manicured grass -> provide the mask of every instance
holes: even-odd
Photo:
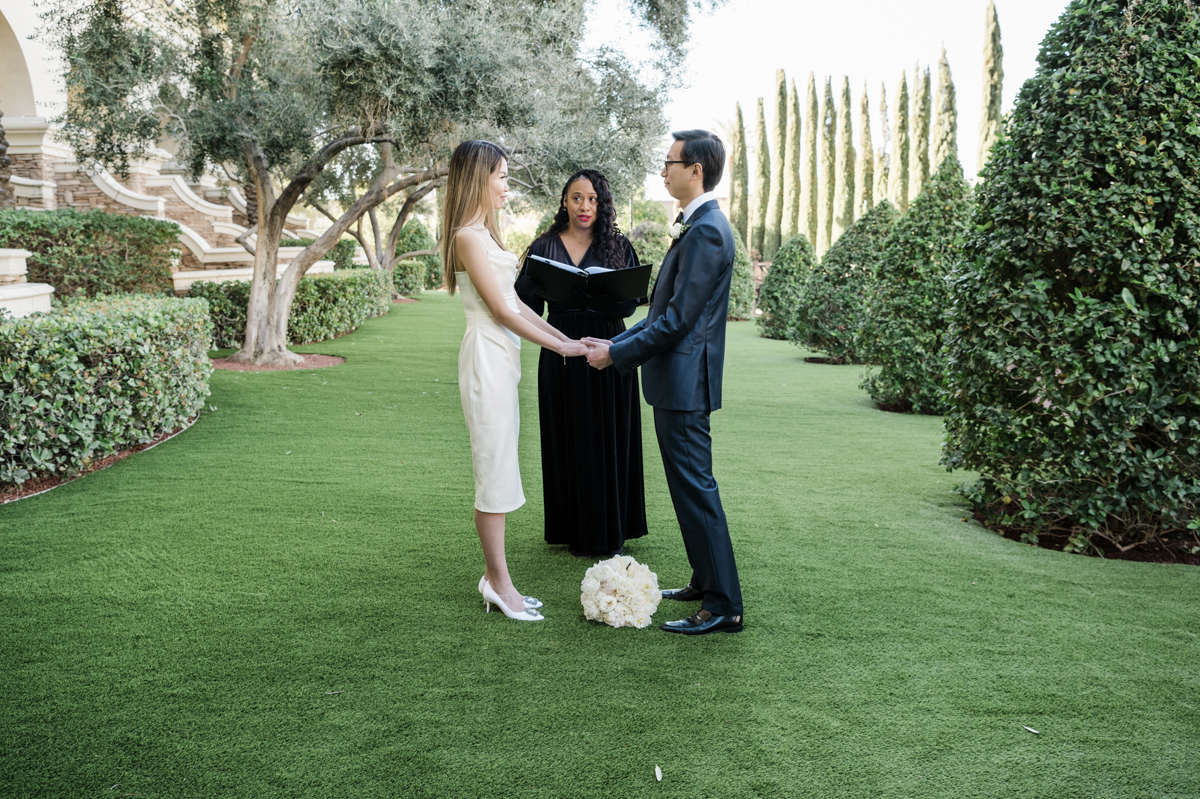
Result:
[[[475,586],[483,567],[471,520],[472,488],[468,443],[454,381],[463,320],[458,299],[427,293],[345,338],[299,349],[347,356],[346,365],[318,371],[214,374],[210,411],[178,438],[46,494],[0,508],[2,686],[0,794],[17,797],[873,797],[1200,797],[1195,755],[1200,747],[1200,572],[1191,567],[1097,560],[1025,547],[969,523],[950,476],[938,466],[940,420],[881,413],[857,390],[860,368],[808,365],[790,344],[758,338],[751,323],[731,324],[723,409],[713,416],[716,465],[746,595],[747,632],[691,639],[649,630],[613,630],[583,620],[578,585],[588,564],[542,542],[534,346],[524,348],[522,466],[529,503],[509,518],[509,558],[519,587],[544,599],[547,622],[526,625],[484,613]],[[689,577],[646,410],[649,535],[628,548],[671,588]],[[681,617],[696,606],[663,602],[655,621]]]

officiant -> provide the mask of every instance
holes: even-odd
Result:
[[[622,376],[616,369],[594,370],[582,359],[566,359],[544,348],[539,359],[538,386],[546,543],[565,546],[577,557],[598,559],[622,553],[625,541],[646,535],[640,401],[637,371]],[[530,245],[527,253],[584,269],[598,266],[620,270],[638,265],[633,245],[619,232],[610,185],[601,173],[594,170],[581,170],[569,178],[562,192],[560,206],[550,227]],[[581,290],[571,303],[548,301],[538,294],[541,287],[523,268],[515,284],[519,297],[538,314],[549,310],[548,323],[574,340],[587,336],[611,340],[626,329],[624,320],[635,312],[637,300],[613,302]]]

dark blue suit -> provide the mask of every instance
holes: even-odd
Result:
[[[703,607],[714,615],[742,615],[742,596],[729,532],[712,469],[710,413],[720,408],[726,324],[735,248],[732,229],[715,200],[700,206],[688,221],[689,227],[669,250],[661,266],[647,318],[616,338],[609,352],[615,368],[624,373],[640,366],[644,398],[654,409],[655,425],[669,488],[693,573],[690,585],[704,592]]]

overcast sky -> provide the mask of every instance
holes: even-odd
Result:
[[[672,93],[665,111],[671,129],[720,128],[734,119],[736,103],[741,103],[749,140],[753,140],[757,98],[773,95],[776,70],[781,68],[797,82],[802,114],[809,71],[815,73],[820,95],[826,75],[833,78],[835,98],[839,96],[843,76],[849,76],[853,99],[854,143],[858,145],[858,102],[866,80],[873,123],[873,141],[879,147],[882,128],[878,113],[881,81],[886,84],[890,111],[894,113],[895,94],[902,72],[907,72],[910,86],[915,62],[930,66],[934,93],[937,86],[937,62],[945,45],[957,95],[960,159],[969,177],[975,170],[982,87],[984,29],[987,0],[839,0],[727,0],[717,11],[693,13],[685,83]],[[1007,113],[1021,84],[1034,74],[1039,45],[1049,28],[1068,5],[1068,0],[996,0],[1004,55],[1004,109]],[[645,58],[649,37],[635,25],[627,0],[595,0],[588,9],[588,43],[621,48],[633,59]],[[668,198],[657,177],[647,179],[648,195],[660,199]],[[767,100],[767,123],[773,120],[773,108]]]

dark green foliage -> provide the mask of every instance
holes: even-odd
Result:
[[[627,236],[637,255],[639,264],[652,264],[651,286],[656,279],[663,260],[669,247],[670,240],[665,225],[655,221],[644,221],[637,224]]]
[[[443,279],[441,255],[435,238],[421,220],[414,217],[406,222],[398,237],[395,253],[398,256],[422,250],[434,250],[434,254],[415,256],[415,259],[425,265],[426,269],[423,289],[436,289],[440,287]]]
[[[393,289],[389,272],[367,268],[360,268],[302,278],[297,289],[287,329],[287,341],[293,345],[325,340],[356,329],[363,320],[388,313]],[[249,281],[232,281],[223,283],[199,282],[192,285],[188,295],[207,299],[215,330],[216,347],[239,347],[245,335],[246,314],[250,285]]]
[[[868,282],[858,357],[882,368],[864,378],[863,385],[877,403],[888,408],[923,413],[941,413],[945,406],[942,349],[949,299],[945,276],[960,257],[971,214],[972,198],[956,156],[949,156],[887,237],[879,264]]]
[[[213,330],[204,300],[138,296],[117,296],[71,302],[60,311],[0,323],[0,446],[0,484],[19,483],[44,475],[72,475],[98,459],[180,427],[202,407],[212,369],[208,356]]]
[[[13,210],[0,211],[0,248],[25,249],[34,254],[28,259],[28,281],[53,285],[59,298],[80,293],[89,296],[119,293],[168,293],[172,291],[171,268],[177,257],[179,228],[174,222],[108,213],[96,210],[83,212],[74,210],[37,211]]]
[[[744,243],[735,232],[735,256],[731,286],[728,315],[730,319],[741,320],[748,319],[752,316],[755,302],[755,291],[751,261]]]
[[[764,279],[759,291],[757,308],[763,313],[756,318],[762,337],[774,339],[786,339],[788,330],[797,320],[796,316],[799,305],[801,290],[814,266],[815,254],[806,236],[794,236],[778,249]]]
[[[340,239],[334,245],[326,256],[328,260],[334,261],[335,269],[347,269],[356,268],[353,259],[357,245],[354,241],[347,239]],[[285,239],[280,242],[280,247],[306,247],[313,243],[314,239],[303,238],[295,239]]]
[[[1028,541],[1047,533],[1069,537],[1067,549],[1084,552],[1102,538],[1128,549],[1194,526],[1200,489],[1200,304],[1200,23],[1195,5],[1177,0],[1130,2],[1075,0],[1042,43],[1038,72],[1022,88],[1004,139],[992,151],[964,264],[953,277],[954,327],[947,347],[950,396],[943,464],[978,471],[983,476],[965,492],[993,525],[1024,530]]]
[[[395,292],[405,297],[413,298],[425,288],[428,271],[427,265],[416,259],[410,259],[397,262],[393,268],[393,284]]]
[[[899,213],[889,201],[883,200],[860,218],[829,250],[816,268],[812,270],[801,288],[793,323],[787,332],[789,339],[800,346],[825,353],[836,363],[862,363],[858,350],[858,335],[863,325],[864,291],[881,258],[885,242],[899,218]]]

